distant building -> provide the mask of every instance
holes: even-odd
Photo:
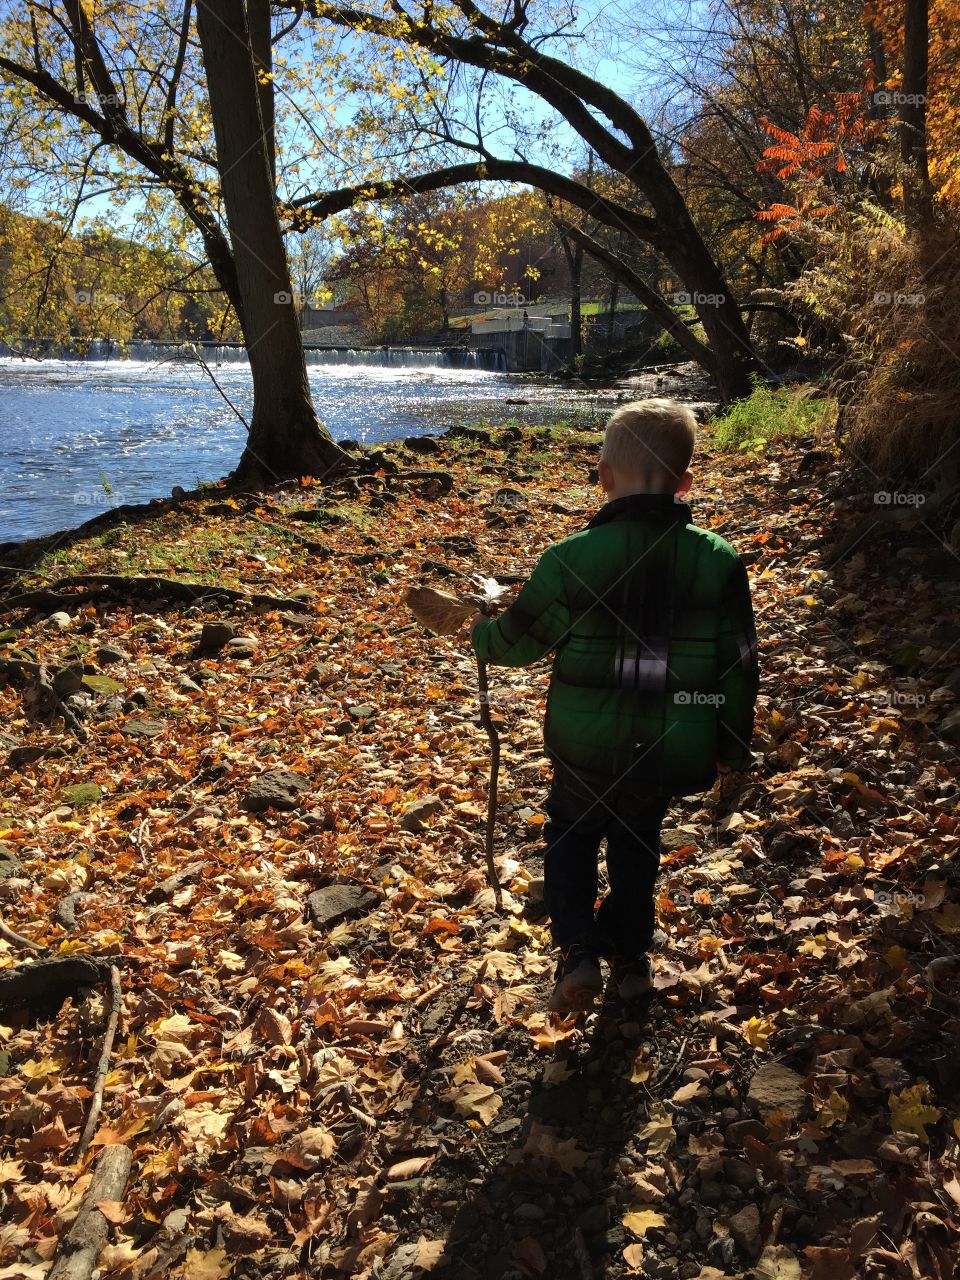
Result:
[[[357,326],[360,322],[352,302],[326,303],[318,307],[308,303],[301,304],[299,321],[303,330],[342,326]]]

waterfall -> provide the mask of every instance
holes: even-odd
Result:
[[[18,339],[8,345],[0,340],[0,355],[15,355],[23,351],[33,356],[83,361],[129,360],[147,362],[193,362],[197,350],[209,365],[240,364],[247,362],[246,348],[240,343],[181,343],[170,341],[131,340],[123,343],[110,339],[79,340],[66,344],[40,339]],[[507,372],[506,356],[502,348],[383,346],[354,348],[311,346],[304,347],[307,366],[331,366],[344,365],[382,368],[479,370],[489,372]]]

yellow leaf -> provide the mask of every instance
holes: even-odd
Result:
[[[942,1113],[939,1109],[925,1104],[923,1100],[927,1087],[919,1084],[910,1087],[897,1094],[891,1093],[889,1100],[892,1127],[895,1132],[913,1133],[926,1141],[928,1137],[925,1126],[937,1122],[940,1118]]]
[[[833,1090],[819,1113],[818,1117],[822,1126],[827,1127],[843,1123],[847,1118],[849,1111],[849,1103],[837,1090]]]
[[[908,964],[908,959],[907,954],[903,947],[896,945],[892,945],[884,954],[884,959],[887,964],[895,973],[901,974]]]
[[[624,1215],[622,1219],[623,1226],[638,1236],[644,1236],[649,1229],[665,1226],[667,1220],[661,1213],[641,1206],[635,1206]]]
[[[229,1275],[233,1264],[227,1260],[226,1249],[216,1248],[207,1252],[195,1248],[189,1250],[182,1265],[177,1274],[183,1276],[185,1280],[220,1280]]]
[[[768,1041],[776,1028],[776,1017],[751,1017],[742,1028],[743,1034],[750,1045],[756,1048],[765,1049]]]

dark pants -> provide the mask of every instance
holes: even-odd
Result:
[[[564,951],[574,943],[623,960],[638,957],[650,947],[655,926],[654,888],[659,865],[660,828],[671,797],[642,795],[633,784],[620,784],[592,789],[558,764],[546,803],[544,870],[544,899],[551,918],[552,942]],[[607,876],[611,890],[594,913],[598,888],[598,853],[602,838],[607,838]]]

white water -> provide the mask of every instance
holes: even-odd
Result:
[[[190,489],[200,481],[220,479],[234,467],[242,451],[246,430],[201,367],[177,348],[156,359],[156,347],[138,344],[155,358],[24,359],[0,357],[0,541],[20,539],[73,526],[113,505],[165,496],[175,484]],[[365,442],[386,441],[441,430],[464,417],[504,419],[517,412],[502,404],[508,398],[530,393],[515,374],[405,362],[418,353],[393,348],[389,364],[361,363],[359,358],[381,354],[356,351],[357,363],[351,363],[350,352],[316,352],[337,362],[310,362],[309,373],[316,408],[336,439],[351,438]],[[226,395],[248,421],[252,405],[252,382],[242,348],[223,348],[221,361],[212,352],[203,356]],[[554,388],[537,390],[538,400],[553,400]],[[434,361],[440,353],[425,353]]]

